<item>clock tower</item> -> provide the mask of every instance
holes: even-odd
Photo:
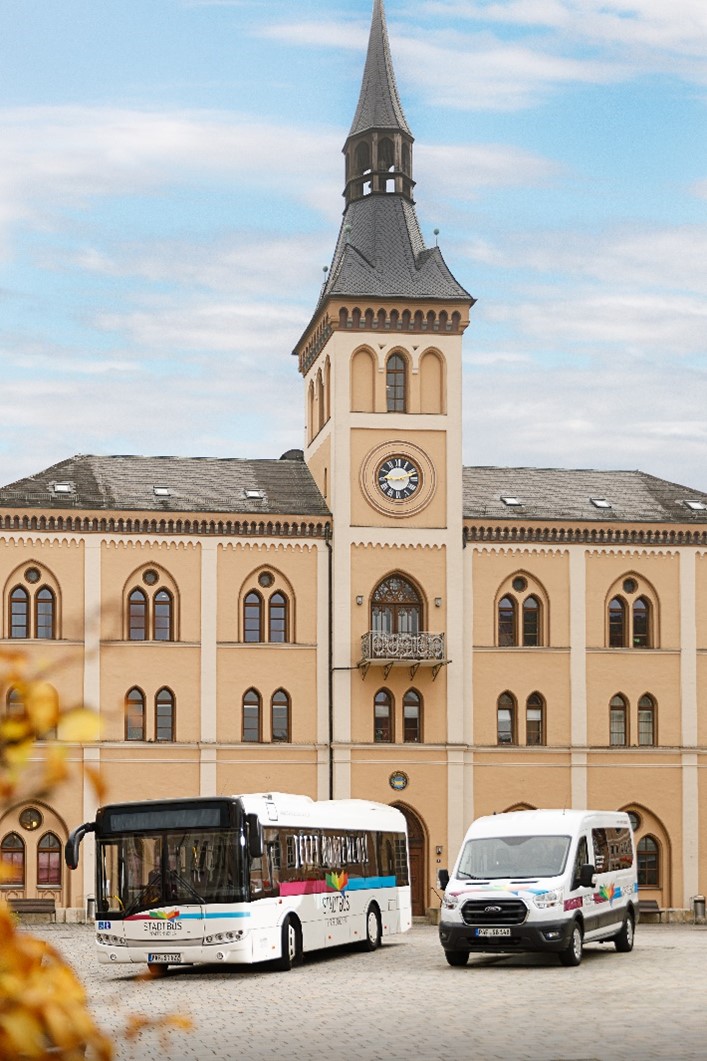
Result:
[[[345,145],[345,209],[333,257],[315,312],[296,349],[306,393],[306,461],[333,514],[331,593],[330,711],[333,752],[332,793],[335,797],[366,796],[391,801],[394,776],[406,778],[401,800],[426,818],[425,791],[444,791],[456,778],[462,784],[464,654],[463,635],[461,382],[462,338],[474,300],[452,275],[438,246],[426,246],[418,223],[414,198],[413,139],[396,88],[382,0],[375,0],[360,97]],[[447,772],[446,779],[429,775],[440,768]]]

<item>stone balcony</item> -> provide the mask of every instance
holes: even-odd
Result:
[[[374,631],[369,631],[361,637],[361,658],[358,664],[364,678],[371,666],[378,666],[383,668],[385,678],[393,666],[404,666],[408,668],[412,679],[419,667],[433,668],[433,681],[440,668],[450,662],[446,657],[446,641],[444,633],[428,632],[424,631],[416,633],[390,633]]]

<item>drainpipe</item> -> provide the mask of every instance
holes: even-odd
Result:
[[[333,550],[331,541],[332,533],[331,525],[327,524],[325,528],[325,543],[328,550],[328,763],[329,797],[331,801],[334,797],[334,775],[333,752],[334,728],[333,678]]]

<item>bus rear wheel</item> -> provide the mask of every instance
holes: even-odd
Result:
[[[379,909],[375,903],[371,903],[367,909],[365,920],[365,931],[364,938],[361,945],[363,950],[371,952],[376,950],[381,946],[382,936],[381,917]]]
[[[273,964],[278,971],[289,971],[301,963],[303,954],[301,930],[299,925],[293,917],[288,916],[285,920],[282,927],[282,946],[281,957]]]

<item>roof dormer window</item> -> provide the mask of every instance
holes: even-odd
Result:
[[[55,494],[69,494],[73,493],[73,484],[68,482],[63,482],[59,483],[53,483],[53,490]]]
[[[704,501],[693,499],[683,501],[685,506],[694,511],[707,511],[707,505]]]
[[[506,506],[511,507],[522,507],[523,503],[518,497],[510,495],[501,495],[500,499]]]
[[[244,498],[250,500],[264,500],[264,495],[263,491],[255,489],[245,489],[244,492]]]
[[[153,492],[156,497],[168,497],[172,496],[172,492],[170,488],[163,486],[153,485]]]
[[[597,497],[593,497],[589,499],[595,507],[599,509],[610,509],[613,507],[611,502],[610,502],[605,498]]]

